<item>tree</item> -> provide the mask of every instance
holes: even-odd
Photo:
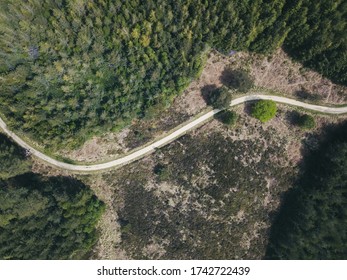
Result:
[[[209,103],[215,108],[221,108],[219,109],[227,108],[229,107],[232,99],[232,96],[230,92],[227,88],[223,87],[222,87],[214,90],[210,95],[209,99]]]
[[[7,179],[26,172],[30,171],[31,163],[27,158],[25,150],[20,147],[9,139],[4,135],[0,133],[0,179]]]
[[[252,109],[251,115],[259,120],[264,123],[275,117],[277,111],[277,107],[275,102],[271,100],[261,100],[256,102]]]
[[[96,224],[104,210],[104,205],[82,182],[66,177],[44,177],[31,173],[14,177],[7,181],[0,181],[0,259],[84,259],[97,240]]]
[[[221,112],[216,115],[216,119],[217,119],[228,126],[234,126],[236,123],[238,119],[238,115],[233,111],[228,110],[226,111]]]
[[[266,259],[347,259],[347,213],[346,209],[347,201],[347,125],[346,124],[336,127],[327,135],[325,141],[319,145],[318,149],[312,151],[304,161],[304,171],[298,180],[296,185],[285,195],[283,204],[280,209],[275,221],[272,227],[266,254]]]
[[[314,118],[311,115],[305,114],[301,116],[300,116],[298,121],[298,125],[303,129],[305,129],[309,130],[314,128],[315,126],[315,122]]]

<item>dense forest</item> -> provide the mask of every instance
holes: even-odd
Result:
[[[28,0],[24,1],[0,0],[0,110],[5,115],[10,126],[28,133],[31,137],[52,148],[57,148],[63,141],[65,146],[79,144],[93,134],[121,128],[133,118],[155,113],[171,103],[173,98],[183,90],[191,80],[198,76],[204,64],[204,57],[209,48],[214,48],[227,54],[232,50],[246,50],[264,53],[269,53],[282,45],[295,58],[339,83],[346,84],[347,44],[346,32],[347,4],[342,0],[321,0],[313,2],[308,0],[242,0],[238,1],[222,0],[218,1],[200,0],[149,0],[145,1],[99,0],[88,1],[76,0]]]
[[[347,122],[332,133],[330,137],[323,143],[319,149],[312,153],[306,161],[306,170],[296,187],[287,194],[278,216],[272,227],[271,234],[266,256],[269,259],[347,259]]]
[[[30,171],[31,163],[27,158],[25,150],[20,148],[13,142],[7,138],[4,134],[0,133],[0,179],[7,179],[14,176],[25,173]]]
[[[96,198],[94,194],[82,183],[74,179],[65,177],[44,177],[30,172],[30,159],[25,157],[25,151],[6,138],[0,133],[0,259],[78,259],[85,258],[98,238],[95,226],[104,209],[104,204]]]

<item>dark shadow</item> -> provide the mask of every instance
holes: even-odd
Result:
[[[341,258],[341,255],[336,255],[334,250],[329,251],[329,246],[323,244],[321,248],[317,243],[315,251],[304,250],[308,243],[300,243],[296,242],[300,236],[300,231],[296,229],[304,229],[301,240],[305,241],[310,237],[306,231],[311,227],[306,227],[307,217],[309,212],[311,218],[318,214],[311,209],[316,209],[311,205],[319,205],[310,202],[312,201],[311,194],[319,195],[320,201],[328,201],[331,194],[324,191],[328,188],[323,180],[332,176],[331,167],[329,156],[332,147],[347,141],[347,121],[340,125],[327,125],[319,132],[311,136],[318,141],[316,149],[312,149],[308,146],[306,138],[302,149],[303,159],[299,164],[301,172],[299,177],[292,182],[293,187],[282,196],[280,209],[276,212],[271,212],[271,217],[273,221],[269,234],[269,242],[266,250],[265,259],[310,258],[314,259]],[[289,255],[286,253],[289,249],[293,253],[293,249],[300,253]],[[311,230],[310,234],[320,233],[317,231]],[[327,244],[331,244],[330,239],[326,237]],[[309,201],[310,206],[306,206]],[[323,209],[322,211],[328,211]],[[317,218],[316,220],[321,221]]]
[[[255,106],[256,101],[248,101],[250,102],[245,102],[244,105],[244,113],[248,114],[246,115],[251,115],[254,104]]]
[[[221,74],[220,79],[221,83],[225,86],[229,88],[233,88],[238,90],[238,91],[246,93],[247,92],[253,87],[254,83],[253,78],[245,71],[241,69],[237,69],[225,68]]]
[[[285,117],[286,121],[290,123],[292,125],[299,125],[300,119],[301,116],[299,112],[295,111],[288,111],[285,115]]]
[[[232,70],[228,68],[225,68],[222,72],[220,78],[221,83],[226,86],[230,86],[231,82],[233,79],[234,78],[234,74]]]
[[[323,99],[323,97],[322,96],[317,94],[313,94],[306,90],[307,89],[302,89],[295,92],[295,96],[299,99],[303,101],[316,102],[317,102]]]
[[[212,93],[217,89],[217,86],[214,84],[210,84],[212,85],[207,85],[202,88],[201,90],[201,94],[203,98],[207,105],[211,105],[211,98],[210,98]]]

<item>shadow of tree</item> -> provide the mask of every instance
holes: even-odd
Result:
[[[201,90],[201,94],[203,98],[207,105],[212,105],[211,99],[211,95],[217,88],[218,87],[214,84],[212,84],[204,86]]]

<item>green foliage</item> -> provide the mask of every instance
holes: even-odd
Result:
[[[157,175],[159,180],[162,181],[163,181],[167,180],[170,175],[170,171],[167,166],[166,166],[162,164],[157,164],[154,168],[154,174],[156,174]]]
[[[244,93],[248,92],[254,85],[254,81],[253,80],[248,73],[243,70],[239,69],[235,70],[228,68],[224,70],[222,74],[222,78],[221,78],[224,85],[237,90]]]
[[[45,178],[31,173],[15,177],[7,181],[0,181],[0,259],[77,259],[84,258],[98,238],[95,226],[104,208],[103,203],[96,198],[91,191],[78,181],[64,177],[55,177]]]
[[[285,50],[292,56],[301,62],[306,66],[314,69],[338,83],[347,85],[347,38],[345,34],[347,33],[347,26],[346,22],[347,14],[347,7],[346,2],[342,0],[334,1],[316,1],[312,6],[312,2],[308,0],[297,0],[301,8],[296,9],[290,17],[290,31],[287,38],[284,43]]]
[[[298,121],[298,125],[303,129],[305,129],[309,130],[314,128],[315,126],[315,122],[314,118],[310,115],[305,114],[301,116],[300,117]]]
[[[70,146],[80,144],[93,134],[123,126],[134,118],[152,114],[172,101],[202,69],[204,62],[203,54],[209,46],[228,54],[232,50],[247,50],[270,53],[283,44],[288,52],[298,60],[340,83],[347,84],[346,27],[347,6],[344,1],[322,1],[297,0],[211,1],[206,0],[110,1],[77,1],[29,0],[24,2],[15,0],[1,0],[0,5],[0,109],[7,118],[11,127],[21,130],[53,150],[64,144]],[[235,83],[243,92],[249,88],[249,80],[241,75],[241,83]]]
[[[272,228],[266,257],[270,259],[346,259],[347,257],[347,178],[347,126],[346,124],[338,128],[326,142],[322,144],[319,149],[312,153],[306,161],[306,170],[299,181],[298,185],[288,193],[277,218]]]
[[[216,115],[216,119],[217,119],[228,126],[234,126],[236,123],[238,119],[238,117],[237,113],[233,111],[227,110],[228,111],[224,111]]]
[[[232,96],[230,92],[227,88],[223,87],[215,89],[210,95],[209,98],[209,102],[214,108],[218,108],[221,109],[230,107],[231,99],[232,101]]]
[[[256,118],[263,122],[263,123],[268,121],[274,117],[275,117],[277,111],[277,107],[275,102],[271,100],[259,100],[261,101],[257,101],[254,105],[252,109],[251,115]]]
[[[0,180],[9,178],[30,171],[31,162],[26,158],[25,150],[20,147],[14,143],[1,133],[0,134]]]

